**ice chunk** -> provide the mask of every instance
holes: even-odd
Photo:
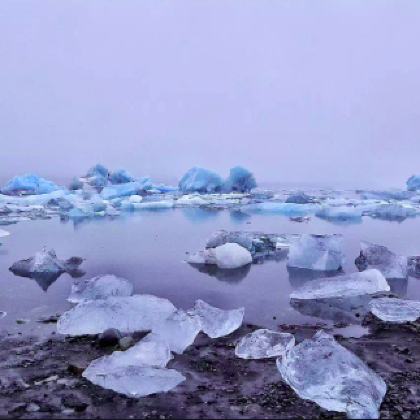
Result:
[[[398,200],[396,201],[408,200],[415,194],[411,192],[395,189],[391,189],[389,190],[371,190],[368,192],[361,195],[362,199],[369,199],[392,200]]]
[[[32,275],[43,274],[61,274],[65,272],[71,272],[77,270],[83,261],[84,260],[78,257],[73,257],[67,260],[60,260],[58,259],[54,250],[47,251],[45,248],[42,252],[37,252],[34,257],[16,262],[10,267],[10,271],[19,276],[31,277]]]
[[[311,198],[302,191],[296,191],[289,195],[290,196],[286,199],[286,203],[305,204],[311,203]]]
[[[160,210],[169,209],[174,207],[174,201],[172,200],[163,200],[161,201],[145,202],[137,203],[133,203],[133,209],[136,210]]]
[[[77,303],[89,300],[104,299],[111,297],[125,297],[133,295],[133,284],[125,279],[117,277],[114,275],[108,274],[95,277],[87,280],[83,280],[72,285],[70,296],[67,300],[72,303]]]
[[[59,187],[54,183],[41,178],[34,174],[27,174],[23,176],[16,176],[8,181],[3,191],[8,192],[23,192],[21,191],[30,192],[33,194],[47,194],[59,190],[63,189],[63,187]]]
[[[112,184],[122,184],[134,181],[136,179],[135,178],[130,172],[123,168],[120,168],[110,174],[109,179],[110,180]]]
[[[295,239],[290,247],[287,264],[290,267],[310,269],[324,271],[337,270],[343,267],[345,260],[345,256],[343,252],[343,237],[340,235],[316,235],[304,234],[299,238]]]
[[[257,184],[254,177],[253,173],[247,169],[240,166],[235,166],[230,170],[230,174],[228,178],[223,186],[223,190],[228,192],[233,191],[244,192],[248,192],[257,187]]]
[[[413,257],[408,257],[408,272],[409,276],[420,278],[420,257],[418,256],[411,256]]]
[[[0,229],[0,238],[5,237],[11,234],[9,233],[11,232],[5,231],[7,230]]]
[[[293,335],[288,333],[281,333],[269,330],[270,329],[260,329],[243,337],[236,346],[235,351],[236,356],[245,359],[260,359],[283,356],[295,345],[295,339]]]
[[[116,198],[129,196],[134,195],[138,195],[139,191],[142,189],[142,185],[138,182],[130,182],[128,183],[110,186],[105,187],[100,194],[102,198],[108,200]]]
[[[72,191],[81,190],[83,187],[83,182],[77,177],[73,177],[71,181],[69,186],[69,190],[74,190]]]
[[[146,365],[129,365],[110,370],[105,368],[95,371],[87,369],[82,375],[93,383],[106,389],[110,389],[114,391],[128,396],[134,398],[138,398],[153,394],[160,392],[165,392],[171,390],[186,379],[184,376],[175,370],[171,369],[151,367]]]
[[[100,212],[105,210],[107,206],[104,202],[98,195],[94,195],[91,199],[90,201],[90,205],[91,205],[94,212]]]
[[[172,314],[160,324],[153,328],[152,332],[157,336],[168,344],[170,350],[181,355],[186,348],[192,344],[201,329],[201,323],[199,319],[181,310],[178,310]]]
[[[112,297],[107,299],[82,302],[62,315],[57,325],[57,329],[60,334],[78,335],[91,334],[98,334],[110,328],[115,328],[124,333],[129,333],[139,331],[150,330],[170,316],[176,309],[169,300],[150,295],[135,295],[130,297]]]
[[[204,193],[209,192],[219,192],[224,184],[224,180],[216,173],[210,170],[198,166],[194,166],[188,170],[179,181],[178,186],[180,191],[187,192],[195,192],[195,191]]]
[[[242,324],[245,311],[245,308],[241,308],[232,310],[223,310],[212,306],[201,300],[197,300],[195,303],[193,308],[187,311],[191,315],[197,317],[201,323],[201,330],[211,338],[218,338],[229,334],[238,329]]]
[[[355,261],[357,268],[361,271],[367,268],[377,268],[387,279],[406,278],[408,274],[408,259],[404,256],[399,256],[389,251],[386,247],[363,241],[361,243],[361,250],[360,255]]]
[[[339,276],[331,278],[325,278],[317,279],[305,284],[300,288],[294,291],[290,296],[293,299],[322,299],[329,298],[350,297],[376,293],[390,291],[390,287],[385,278],[379,270],[371,269],[358,273],[354,273],[349,275]]]
[[[420,190],[420,175],[418,174],[413,174],[407,181],[407,188],[409,191],[413,191]]]
[[[95,213],[92,206],[89,204],[84,204],[79,207],[75,207],[70,210],[68,214],[69,218],[74,219],[79,219],[90,218],[95,216]]]
[[[402,221],[409,217],[414,217],[417,215],[417,211],[415,208],[401,205],[399,204],[380,204],[375,208],[368,213],[368,215],[374,218],[391,221]]]
[[[0,319],[4,318],[7,314],[7,312],[1,311],[0,312]]]
[[[176,201],[177,205],[188,206],[198,206],[203,205],[208,203],[209,202],[200,197],[194,196],[184,196],[182,197]]]
[[[87,173],[86,177],[88,178],[97,176],[107,178],[109,173],[108,169],[101,164],[96,164],[95,166],[91,167]]]
[[[311,400],[327,410],[345,412],[349,418],[357,418],[374,419],[379,418],[379,408],[386,392],[386,385],[383,379],[370,369],[361,359],[337,343],[334,338],[321,330],[311,339],[307,339],[290,350],[285,357],[277,359],[277,366],[285,382],[290,385],[301,398]]]
[[[393,298],[378,298],[380,299],[375,299],[370,303],[369,308],[374,315],[380,319],[387,322],[403,323],[411,321],[416,321],[420,316],[420,302]]]
[[[189,256],[187,262],[191,264],[214,264],[223,269],[235,269],[246,265],[252,263],[252,256],[249,251],[236,243],[227,243],[216,248],[211,248]]]
[[[152,189],[156,190],[163,193],[167,192],[171,192],[178,191],[178,188],[173,186],[168,186],[161,184],[158,185],[154,184],[152,185]]]
[[[263,203],[258,203],[246,205],[242,207],[242,211],[247,212],[276,213],[281,214],[287,216],[304,216],[309,214],[316,213],[320,208],[320,204],[304,204],[286,203],[268,202]]]

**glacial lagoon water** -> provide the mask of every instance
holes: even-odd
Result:
[[[408,219],[401,223],[364,218],[361,224],[337,225],[314,217],[307,223],[296,223],[283,216],[256,214],[249,216],[237,211],[175,208],[161,211],[146,211],[123,214],[120,218],[86,221],[76,225],[71,221],[62,222],[58,219],[29,221],[2,227],[11,233],[0,247],[0,311],[6,311],[8,315],[0,320],[0,331],[30,333],[38,334],[55,330],[55,324],[43,324],[36,322],[39,318],[54,315],[72,307],[67,301],[74,279],[65,273],[51,284],[13,275],[8,269],[14,262],[29,257],[44,247],[55,249],[59,258],[66,259],[74,255],[87,259],[81,267],[87,272],[82,279],[108,273],[126,278],[134,284],[134,293],[151,294],[171,300],[175,306],[186,309],[192,306],[196,299],[201,299],[224,310],[245,306],[245,321],[270,328],[282,324],[333,323],[343,319],[322,308],[297,308],[290,305],[289,294],[310,279],[309,273],[286,270],[286,254],[280,253],[275,257],[229,273],[216,270],[199,270],[184,262],[188,252],[203,250],[207,238],[219,229],[258,231],[269,233],[310,233],[321,234],[334,233],[343,234],[347,261],[343,271],[347,273],[357,272],[354,261],[359,253],[361,239],[383,245],[401,255],[420,255],[420,218]],[[409,278],[391,283],[392,291],[402,297],[420,300],[420,279]],[[27,324],[17,324],[18,319],[28,319]]]

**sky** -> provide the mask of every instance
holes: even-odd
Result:
[[[31,172],[50,179],[65,178],[84,174],[90,166],[100,161],[110,169],[125,167],[137,176],[151,175],[154,181],[177,180],[191,165],[201,165],[227,176],[231,167],[240,164],[252,170],[259,181],[363,187],[405,187],[405,181],[411,174],[420,172],[420,2],[416,0],[189,0],[65,0],[0,0],[0,179]]]

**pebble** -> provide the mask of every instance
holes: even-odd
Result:
[[[124,337],[119,340],[119,344],[120,348],[124,351],[128,349],[134,345],[134,341],[132,337],[128,336],[126,337]]]
[[[119,341],[122,337],[120,331],[116,329],[112,328],[106,330],[102,333],[99,335],[98,340],[100,346],[103,347],[108,347],[115,346],[119,344]]]

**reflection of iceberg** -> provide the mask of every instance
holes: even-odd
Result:
[[[308,269],[303,269],[292,267],[286,266],[289,276],[289,282],[293,289],[299,288],[308,282],[314,280],[318,278],[328,277],[333,277],[346,274],[342,270],[330,271],[325,272]]]
[[[230,218],[231,222],[236,223],[241,223],[249,219],[250,219],[251,216],[250,215],[239,210],[233,210],[231,211],[230,212]]]
[[[334,323],[357,324],[361,324],[364,317],[368,310],[367,306],[372,298],[368,295],[349,298],[318,299],[316,300],[304,300],[292,299],[290,305],[296,310],[302,314],[308,316],[317,317],[321,319],[334,321]]]
[[[390,287],[391,291],[391,293],[396,295],[402,298],[406,296],[407,294],[408,282],[408,278],[404,278],[406,279],[387,279],[387,281]]]
[[[221,281],[233,284],[242,282],[248,274],[251,268],[251,264],[248,264],[242,267],[234,269],[222,269],[217,267],[217,265],[195,264],[188,264],[198,270],[199,272],[207,274],[212,277],[214,277]]]
[[[196,223],[204,222],[213,220],[219,216],[220,212],[221,211],[201,208],[183,208],[182,210],[184,214],[191,222]]]

